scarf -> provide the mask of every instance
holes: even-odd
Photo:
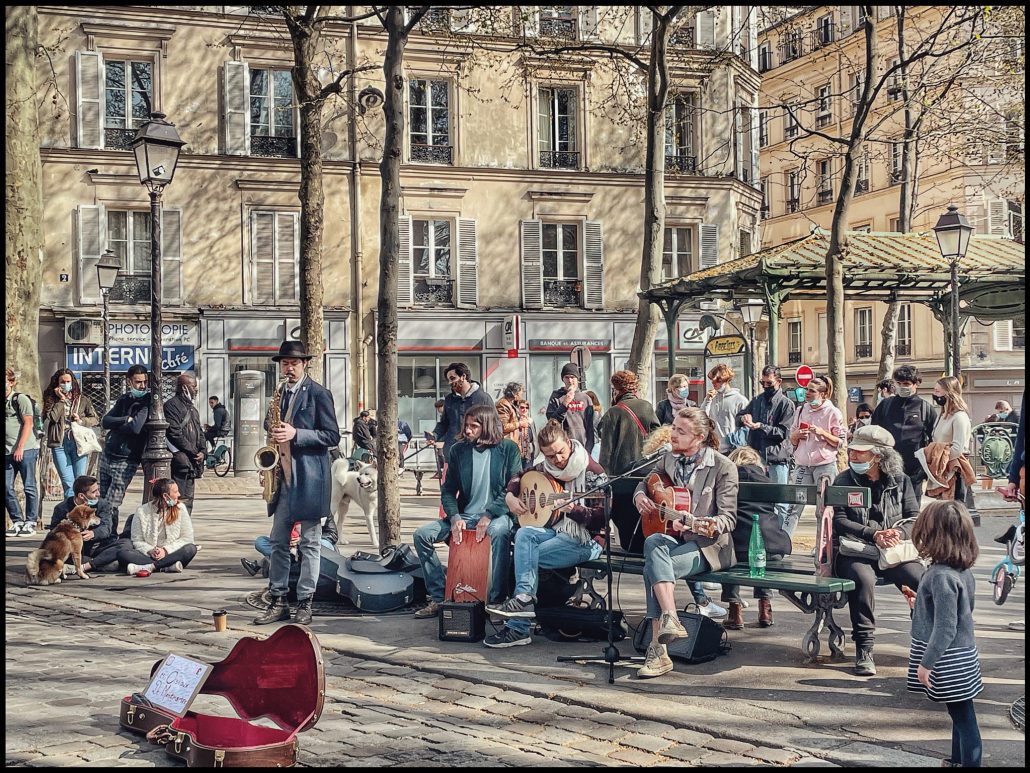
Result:
[[[687,401],[686,398],[681,398],[673,395],[667,392],[667,398],[674,414],[686,406]]]
[[[544,458],[543,466],[546,473],[563,484],[566,491],[571,493],[586,491],[586,472],[590,457],[584,446],[577,440],[571,438],[572,452],[564,469],[560,469],[553,465],[548,459]],[[564,515],[553,527],[556,532],[565,534],[578,543],[585,544],[591,540],[591,535],[585,527],[572,519]]]

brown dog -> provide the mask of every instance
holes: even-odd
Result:
[[[27,557],[26,568],[27,581],[31,584],[46,585],[60,583],[64,572],[65,562],[72,557],[78,578],[89,579],[88,575],[82,569],[83,532],[101,523],[94,509],[86,505],[78,505],[46,536],[40,548],[31,552]]]

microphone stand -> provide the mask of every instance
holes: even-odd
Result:
[[[614,629],[611,543],[610,498],[606,496],[605,510],[606,526],[605,554],[607,578],[607,596],[605,601],[607,616],[607,629],[608,637],[607,644],[600,657],[593,655],[561,656],[557,657],[557,662],[600,661],[607,663],[609,668],[608,684],[614,684],[614,671],[616,662],[626,666],[644,662],[644,658],[635,656],[623,658],[614,643]],[[595,487],[592,491],[608,488],[614,482],[625,478],[653,464],[666,451],[661,451],[644,458],[643,462],[620,475],[610,479],[601,486]],[[586,496],[588,492],[576,495],[576,499]]]

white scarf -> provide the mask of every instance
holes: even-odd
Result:
[[[572,451],[564,469],[557,468],[545,457],[543,462],[545,472],[555,479],[563,483],[566,492],[581,492],[586,490],[586,472],[590,457],[584,446],[577,440],[571,438]],[[591,535],[585,527],[570,518],[563,515],[553,527],[556,532],[565,534],[578,543],[585,544],[591,540]]]

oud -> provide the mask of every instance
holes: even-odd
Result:
[[[528,511],[526,514],[517,516],[520,525],[548,528],[558,521],[561,516],[559,509],[570,502],[570,494],[564,490],[561,484],[546,474],[536,471],[527,471],[521,478],[518,497]]]

